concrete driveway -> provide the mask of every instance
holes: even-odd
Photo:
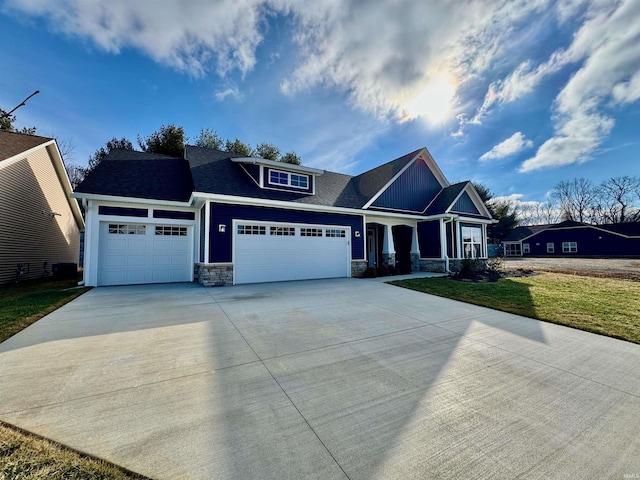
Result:
[[[441,478],[623,478],[640,472],[640,346],[629,343],[364,280],[338,279],[204,289],[194,284],[96,288],[0,345],[0,416],[2,420],[154,478],[375,479]]]

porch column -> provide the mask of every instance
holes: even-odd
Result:
[[[417,223],[412,229],[412,242],[410,254],[411,258],[411,265],[412,271],[420,271],[420,255],[418,235],[417,228]]]
[[[446,224],[442,218],[439,220],[440,228],[440,238],[441,254],[441,258],[443,259],[447,258],[448,254],[447,249],[447,241],[446,228]]]
[[[462,245],[462,241],[461,226],[459,221],[454,220],[453,224],[454,222],[456,232],[457,240],[455,243],[457,247],[457,251],[455,257],[455,258],[460,259],[464,258]]]
[[[396,261],[395,258],[395,250],[392,232],[392,225],[384,225],[383,249],[382,250],[382,262],[383,264],[395,266]]]
[[[205,227],[204,243],[205,241],[204,250],[204,263],[206,264],[210,263],[210,250],[209,246],[210,230],[210,205],[207,200],[205,203]]]
[[[488,258],[488,245],[487,230],[487,226],[486,224],[482,224],[482,244],[483,248],[482,249],[484,258]]]

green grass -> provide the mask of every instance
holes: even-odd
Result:
[[[555,273],[543,273],[532,277],[506,278],[494,283],[479,283],[455,281],[449,278],[430,278],[393,281],[388,283],[411,289],[546,321],[621,339],[640,344],[640,283],[621,280],[577,276]]]
[[[80,454],[54,442],[25,433],[0,423],[0,479],[25,480],[41,480],[110,479],[142,479],[147,478],[132,473],[103,461]]]
[[[33,280],[18,283],[20,284],[0,285],[0,343],[41,318],[77,297],[90,288],[77,288],[77,280],[54,280],[50,278]]]

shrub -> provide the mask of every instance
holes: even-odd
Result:
[[[487,260],[485,266],[486,272],[490,273],[494,273],[501,274],[504,266],[504,260],[499,257],[495,257]]]
[[[481,266],[481,262],[478,259],[466,258],[461,261],[460,266],[460,270],[458,273],[458,277],[464,279],[472,279],[476,273],[477,273]]]
[[[364,272],[362,276],[364,277],[362,278],[375,278],[377,275],[376,268],[374,267],[368,267]]]

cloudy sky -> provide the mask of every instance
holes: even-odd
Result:
[[[613,176],[640,173],[640,0],[293,0],[109,0],[0,0],[0,30],[4,39],[0,57],[0,106],[8,111],[36,89],[42,92],[17,112],[19,126],[37,125],[39,132],[74,144],[74,163],[85,164],[89,155],[111,138],[145,136],[167,123],[181,124],[192,139],[206,126],[225,138],[238,138],[253,145],[265,141],[301,155],[304,164],[356,175],[425,145],[451,182],[472,179],[489,187],[496,196],[511,195],[526,201],[541,201],[557,182],[583,176],[597,182]]]

